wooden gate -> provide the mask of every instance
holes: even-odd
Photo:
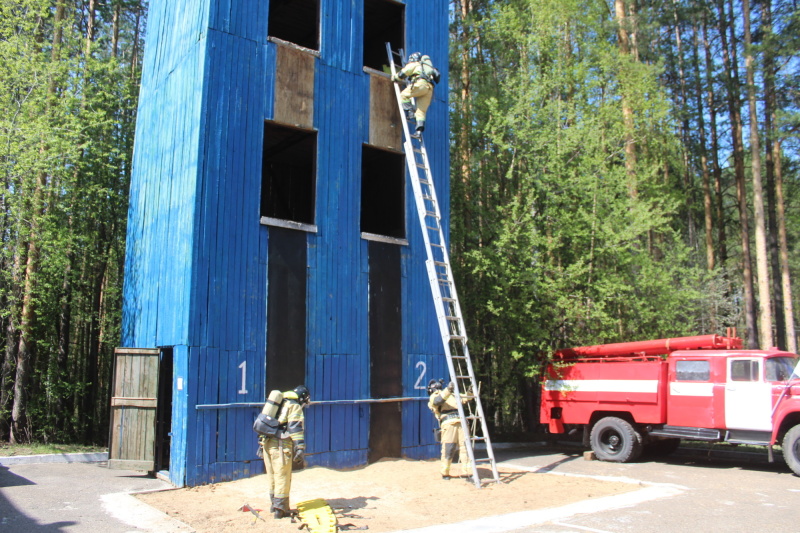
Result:
[[[116,348],[115,355],[113,394],[111,400],[111,420],[108,467],[114,469],[155,471],[155,451],[157,402],[160,354],[160,349]]]

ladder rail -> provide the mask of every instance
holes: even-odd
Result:
[[[393,83],[398,108],[401,114],[404,140],[403,145],[427,256],[426,265],[442,341],[451,378],[455,385],[453,392],[456,400],[457,408],[472,471],[472,478],[476,487],[480,488],[481,484],[477,467],[478,462],[490,462],[494,480],[499,483],[499,477],[475,375],[467,345],[468,341],[441,221],[442,219],[427,150],[422,135],[412,137],[403,111],[399,86]],[[402,49],[398,54],[392,51],[390,43],[385,43],[392,76],[396,74],[394,56],[403,57]],[[484,440],[488,458],[476,460],[474,444],[479,440]],[[463,390],[473,392],[465,398],[466,404],[462,400],[462,382],[469,379],[469,386]],[[453,355],[452,341],[458,344],[462,354]],[[419,168],[424,169],[425,179],[420,180]],[[415,137],[419,143],[419,149],[415,148],[412,141]],[[434,257],[434,248],[442,255],[439,259]],[[447,287],[447,295],[442,295],[444,283]],[[477,436],[479,421],[482,436]],[[421,156],[422,162],[417,161],[416,153]],[[432,242],[432,232],[437,242]]]

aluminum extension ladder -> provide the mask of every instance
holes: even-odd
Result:
[[[412,135],[402,107],[399,85],[393,84],[399,110],[402,118],[405,154],[427,254],[426,266],[451,380],[456,384],[454,392],[472,471],[472,478],[476,487],[482,487],[477,467],[479,463],[490,463],[494,482],[500,481],[476,380],[467,345],[467,338],[441,222],[441,215],[430,165],[422,134]],[[391,48],[390,43],[385,43],[392,77],[397,73],[396,57],[402,65],[404,57],[402,49],[396,54]],[[478,442],[484,442],[487,458],[476,459],[475,449]],[[475,399],[462,404],[461,395],[468,395],[471,390]]]

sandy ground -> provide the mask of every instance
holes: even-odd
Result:
[[[444,480],[438,475],[438,461],[383,460],[363,468],[341,471],[318,467],[310,468],[294,473],[291,504],[294,509],[299,501],[324,498],[335,511],[341,531],[360,529],[372,532],[386,532],[444,524],[520,511],[557,507],[578,501],[632,491],[640,487],[625,483],[520,471],[500,467],[501,484],[489,483],[479,489],[462,479]],[[179,489],[138,495],[144,502],[193,527],[198,533],[251,532],[296,532],[302,524],[288,519],[276,520],[269,513],[269,502],[266,494],[267,480],[264,474],[248,479],[184,489]],[[241,509],[245,504],[260,511],[257,516]],[[481,478],[492,478],[489,468],[481,471]]]

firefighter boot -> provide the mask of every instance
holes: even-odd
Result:
[[[425,127],[425,120],[421,120],[417,122],[416,131],[416,135],[418,136],[424,131]]]
[[[407,121],[415,121],[415,108],[411,102],[404,102],[402,105],[405,116]]]

